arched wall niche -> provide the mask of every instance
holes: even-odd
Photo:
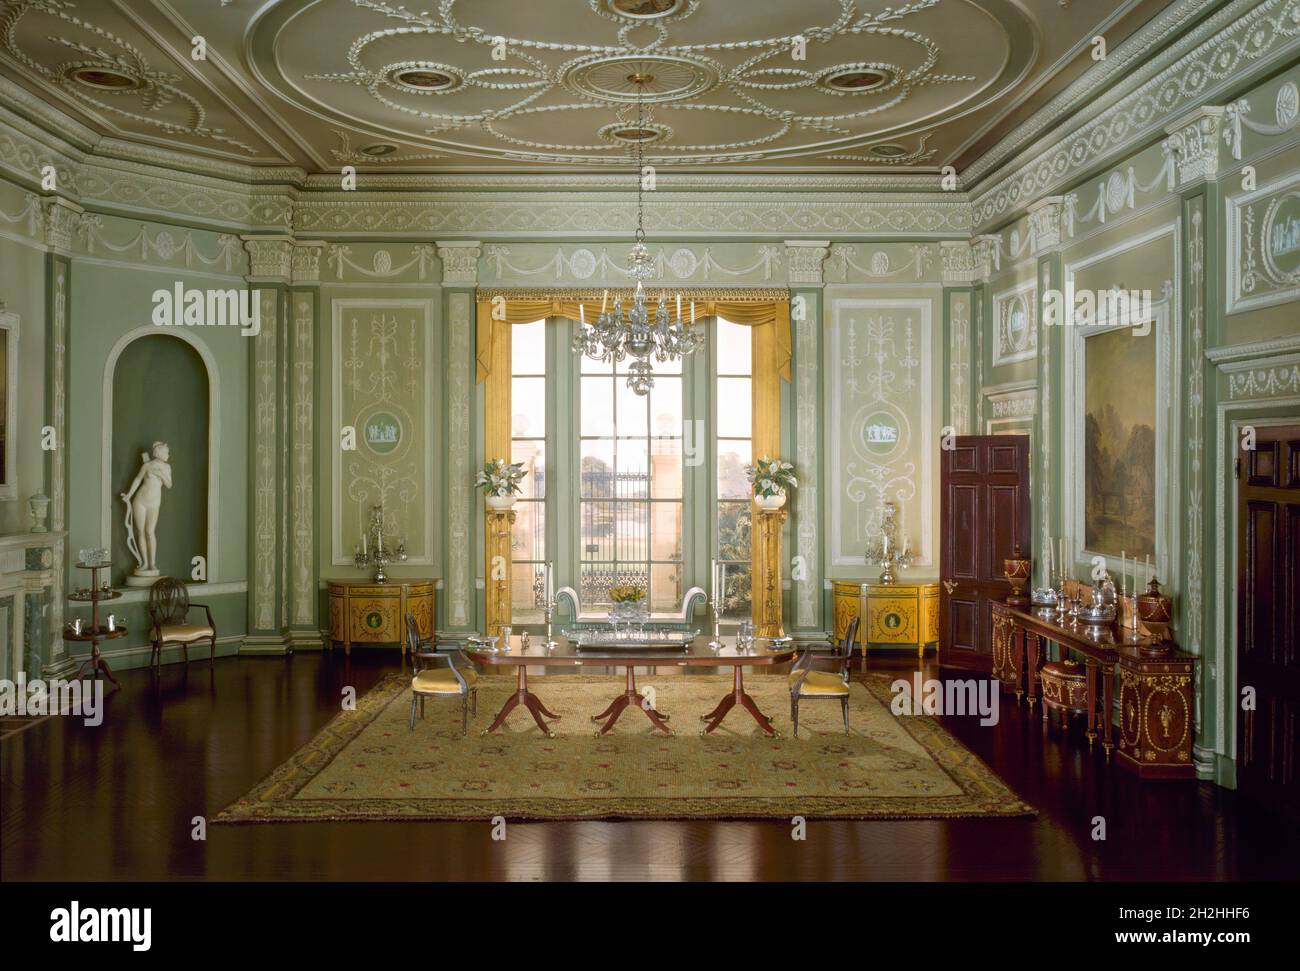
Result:
[[[120,585],[136,566],[128,547],[121,494],[129,488],[141,464],[141,453],[148,452],[156,440],[169,444],[173,486],[165,490],[157,528],[158,550],[157,566],[161,574],[192,582],[192,558],[201,554],[206,560],[206,580],[216,579],[219,407],[216,364],[205,344],[187,331],[145,326],[125,334],[113,348],[105,364],[104,380],[101,543],[113,551],[113,582]]]

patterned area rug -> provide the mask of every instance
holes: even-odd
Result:
[[[578,675],[533,678],[529,686],[561,720],[553,725],[554,739],[542,735],[521,705],[496,735],[482,734],[515,686],[513,678],[487,677],[480,681],[478,713],[466,738],[460,735],[461,713],[459,701],[428,699],[425,717],[409,732],[409,676],[387,676],[349,712],[343,712],[290,759],[214,819],[219,822],[354,820],[486,820],[499,815],[511,819],[849,818],[900,819],[1027,815],[1035,813],[973,754],[930,718],[919,716],[896,718],[888,709],[890,676],[873,674],[851,686],[850,735],[844,735],[839,703],[803,702],[798,739],[790,734],[788,691],[783,677],[748,676],[745,687],[781,734],[769,739],[738,705],[714,734],[701,737],[699,716],[711,710],[731,688],[730,676],[647,676],[639,687],[654,686],[657,710],[668,714],[678,734],[668,736],[654,729],[642,712],[628,708],[610,734],[596,738],[591,718],[623,691],[623,679]]]

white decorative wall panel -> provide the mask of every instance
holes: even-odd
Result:
[[[874,538],[882,502],[892,500],[898,505],[920,567],[931,563],[932,448],[931,301],[927,299],[835,299],[828,345],[827,426],[830,450],[830,524],[831,565],[864,567],[862,556],[868,541]]]

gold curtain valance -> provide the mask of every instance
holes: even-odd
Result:
[[[491,372],[496,331],[492,324],[512,325],[531,323],[547,317],[561,317],[576,321],[583,315],[593,324],[598,318],[606,291],[611,306],[615,298],[626,300],[632,296],[632,288],[607,290],[532,290],[478,289],[476,297],[476,338],[477,382],[481,383]],[[791,362],[792,358],[788,290],[778,288],[682,290],[683,315],[687,315],[689,302],[694,301],[697,320],[710,316],[720,316],[734,323],[750,326],[774,324],[775,349],[774,364],[781,377],[788,382],[792,380]],[[657,303],[661,292],[673,306],[678,290],[649,287],[647,293],[651,303]],[[493,320],[493,300],[497,296],[505,300],[497,304],[504,319]]]

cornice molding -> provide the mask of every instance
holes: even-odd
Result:
[[[531,194],[515,193],[366,194],[341,192],[328,195],[313,192],[300,198],[294,212],[297,230],[319,236],[400,237],[461,233],[484,239],[516,239],[522,236],[557,238],[580,234],[624,239],[636,216],[634,193],[588,195],[576,193]],[[651,236],[679,238],[786,238],[792,229],[820,236],[933,239],[966,237],[970,230],[970,207],[948,194],[906,195],[821,194],[815,197],[754,192],[717,193],[706,196],[658,190],[646,207],[646,230]]]
[[[1175,61],[1174,46],[1151,57],[1151,49],[1165,43],[1221,0],[1183,0],[1169,6],[1076,80],[969,166],[962,174],[962,185],[969,190],[975,189],[990,176],[996,176],[999,169],[1018,152],[1033,150],[1034,144],[1063,119],[1084,120],[1109,108],[1129,89],[1136,86],[1131,82],[1135,64],[1152,66]],[[1195,45],[1195,34],[1207,36],[1214,31],[1203,28],[1188,35],[1184,45]],[[1246,5],[1257,0],[1241,0]]]
[[[1300,336],[1288,336],[1272,339],[1226,345],[1207,349],[1205,355],[1209,361],[1224,371],[1242,370],[1256,365],[1261,358],[1300,353]]]
[[[1125,93],[1117,99],[1079,93],[1080,103],[1094,102],[1103,107],[1082,124],[1072,124],[1065,135],[1045,138],[1004,163],[998,173],[978,184],[990,187],[973,191],[973,216],[977,229],[999,225],[1023,212],[1029,202],[1060,191],[1146,142],[1163,134],[1163,126],[1196,106],[1207,103],[1247,81],[1248,77],[1281,62],[1300,48],[1300,0],[1236,0],[1132,73],[1115,91]],[[1076,118],[1090,113],[1085,107]]]

